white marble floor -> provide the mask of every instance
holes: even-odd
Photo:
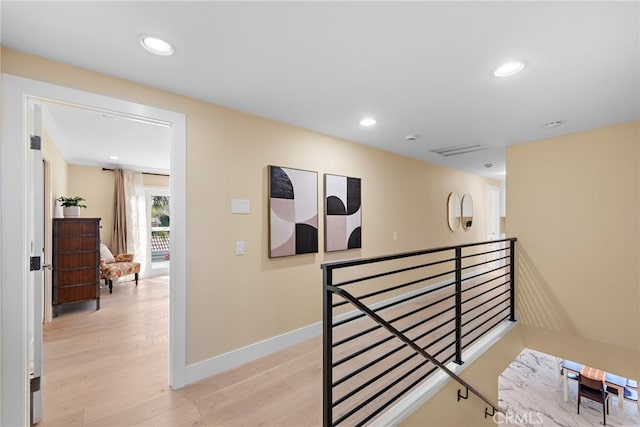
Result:
[[[498,424],[526,426],[552,426],[575,427],[602,426],[602,408],[600,404],[586,399],[581,400],[580,415],[577,414],[577,380],[568,380],[568,402],[563,402],[563,387],[560,381],[558,366],[560,358],[526,348],[499,377],[499,406],[507,411],[507,416],[496,420]],[[610,412],[607,418],[607,426],[640,426],[640,416],[635,402],[624,401],[624,423],[620,422],[617,397],[610,397]]]

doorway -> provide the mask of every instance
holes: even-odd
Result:
[[[30,273],[25,266],[25,260],[32,245],[31,231],[33,224],[26,191],[33,183],[34,177],[27,166],[29,157],[28,104],[33,103],[57,102],[128,117],[164,123],[171,128],[171,172],[170,182],[172,227],[176,236],[171,242],[172,266],[170,275],[169,344],[169,385],[174,389],[183,387],[186,382],[186,310],[185,306],[186,262],[186,194],[184,186],[186,171],[186,118],[184,114],[10,75],[2,74],[2,107],[5,121],[2,130],[2,156],[0,168],[3,177],[0,200],[3,216],[1,227],[0,277],[3,293],[0,302],[0,327],[2,375],[0,379],[1,425],[27,425],[31,408],[29,400],[29,368],[28,317],[29,298],[26,285]]]
[[[486,199],[485,203],[486,209],[486,239],[489,241],[497,240],[503,238],[500,233],[500,188],[492,185],[486,185]],[[504,265],[504,260],[499,260],[502,257],[501,252],[489,252],[487,255],[487,261],[492,262],[486,266],[489,268],[495,268]],[[488,245],[488,251],[493,251],[504,247],[504,243],[494,243]]]

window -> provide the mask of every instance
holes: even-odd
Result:
[[[151,269],[164,268],[169,267],[170,253],[170,198],[167,190],[147,189],[149,205],[150,237],[151,265]]]

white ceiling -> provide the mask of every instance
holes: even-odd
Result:
[[[170,169],[170,154],[171,132],[169,127],[159,124],[138,119],[90,110],[84,108],[47,102],[44,107],[43,124],[55,142],[57,147],[69,163],[83,165],[95,165],[110,168],[116,167],[154,173],[168,173]],[[119,159],[111,159],[112,155]]]
[[[504,146],[640,119],[640,5],[639,1],[537,2],[506,1],[438,2],[152,2],[18,2],[2,1],[2,42],[4,46],[298,126],[421,159],[500,179],[504,170]],[[107,151],[86,149],[98,133],[95,122],[81,130],[66,130],[83,122],[51,112],[52,120],[59,124],[75,162],[100,162]],[[141,49],[139,39],[143,34],[161,37],[175,45],[175,55],[168,57],[155,56]],[[429,151],[438,148],[478,143],[490,146],[489,150],[447,158]],[[518,59],[528,66],[518,75],[502,79],[493,76],[494,69],[504,61]],[[139,137],[125,145],[139,159],[159,142]],[[367,114],[377,118],[378,124],[370,129],[359,126],[358,121]],[[100,144],[115,146],[124,130]],[[562,125],[548,130],[543,124],[562,120]],[[407,134],[419,136],[415,142],[404,141]],[[152,131],[142,133],[157,138]]]

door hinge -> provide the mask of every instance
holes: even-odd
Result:
[[[41,377],[35,377],[30,379],[30,389],[31,393],[33,393],[39,391],[41,386]]]
[[[39,136],[34,135],[30,137],[30,148],[33,150],[41,150],[41,137]]]
[[[35,256],[37,257],[30,257],[30,271],[37,271],[41,269],[41,257],[39,256]]]

